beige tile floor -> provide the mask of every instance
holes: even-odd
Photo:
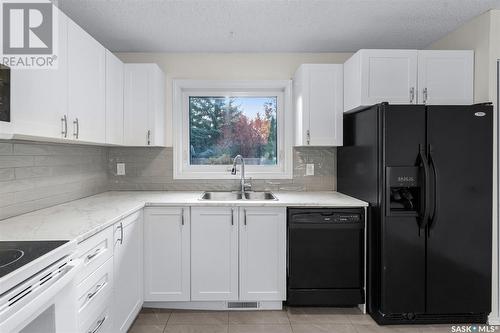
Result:
[[[158,309],[143,309],[136,319],[128,333],[422,333],[426,332],[435,333],[451,333],[451,325],[441,325],[429,326],[425,325],[413,326],[378,326],[368,315],[364,315],[356,308],[289,308],[282,311],[193,311]]]

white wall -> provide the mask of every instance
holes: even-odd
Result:
[[[463,26],[427,47],[429,49],[474,49],[475,53],[475,72],[474,99],[476,103],[485,102],[490,101],[489,88],[489,59],[490,41],[489,37],[490,25],[490,12],[486,12],[470,21]]]
[[[343,63],[352,53],[246,53],[242,54],[236,53],[135,53],[119,53],[116,55],[125,62],[153,62],[158,64],[166,74],[167,78],[166,83],[166,146],[172,146],[172,79],[243,79],[268,80],[290,79],[300,64],[305,63]]]
[[[492,282],[492,312],[490,316],[490,324],[500,324],[499,265],[499,241],[498,214],[499,210],[498,185],[498,156],[499,151],[498,128],[497,87],[497,60],[500,59],[500,10],[491,10],[473,19],[458,29],[430,45],[428,49],[473,49],[475,52],[475,68],[474,99],[476,103],[487,102],[493,102],[495,106],[494,119],[494,148],[493,203],[493,260],[492,267],[493,271]]]

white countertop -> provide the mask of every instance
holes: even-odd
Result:
[[[367,203],[337,192],[273,192],[278,200],[274,201],[199,201],[202,192],[158,191],[111,191],[21,215],[0,221],[0,241],[13,240],[72,240],[81,241],[104,229],[117,221],[146,206],[275,206],[298,207],[366,207]]]

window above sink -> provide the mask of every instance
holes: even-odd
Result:
[[[245,159],[247,178],[260,179],[292,178],[292,139],[291,80],[252,81],[174,80],[173,128],[174,132],[174,179],[235,179],[239,177],[230,174],[233,158],[239,154]]]

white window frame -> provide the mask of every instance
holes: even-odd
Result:
[[[277,129],[278,165],[245,165],[245,178],[260,179],[292,179],[292,150],[293,120],[291,88],[291,80],[173,80],[173,150],[174,158],[173,175],[174,179],[237,179],[241,175],[230,175],[231,166],[223,165],[189,165],[189,96],[203,96],[207,95],[218,96],[277,96]]]

